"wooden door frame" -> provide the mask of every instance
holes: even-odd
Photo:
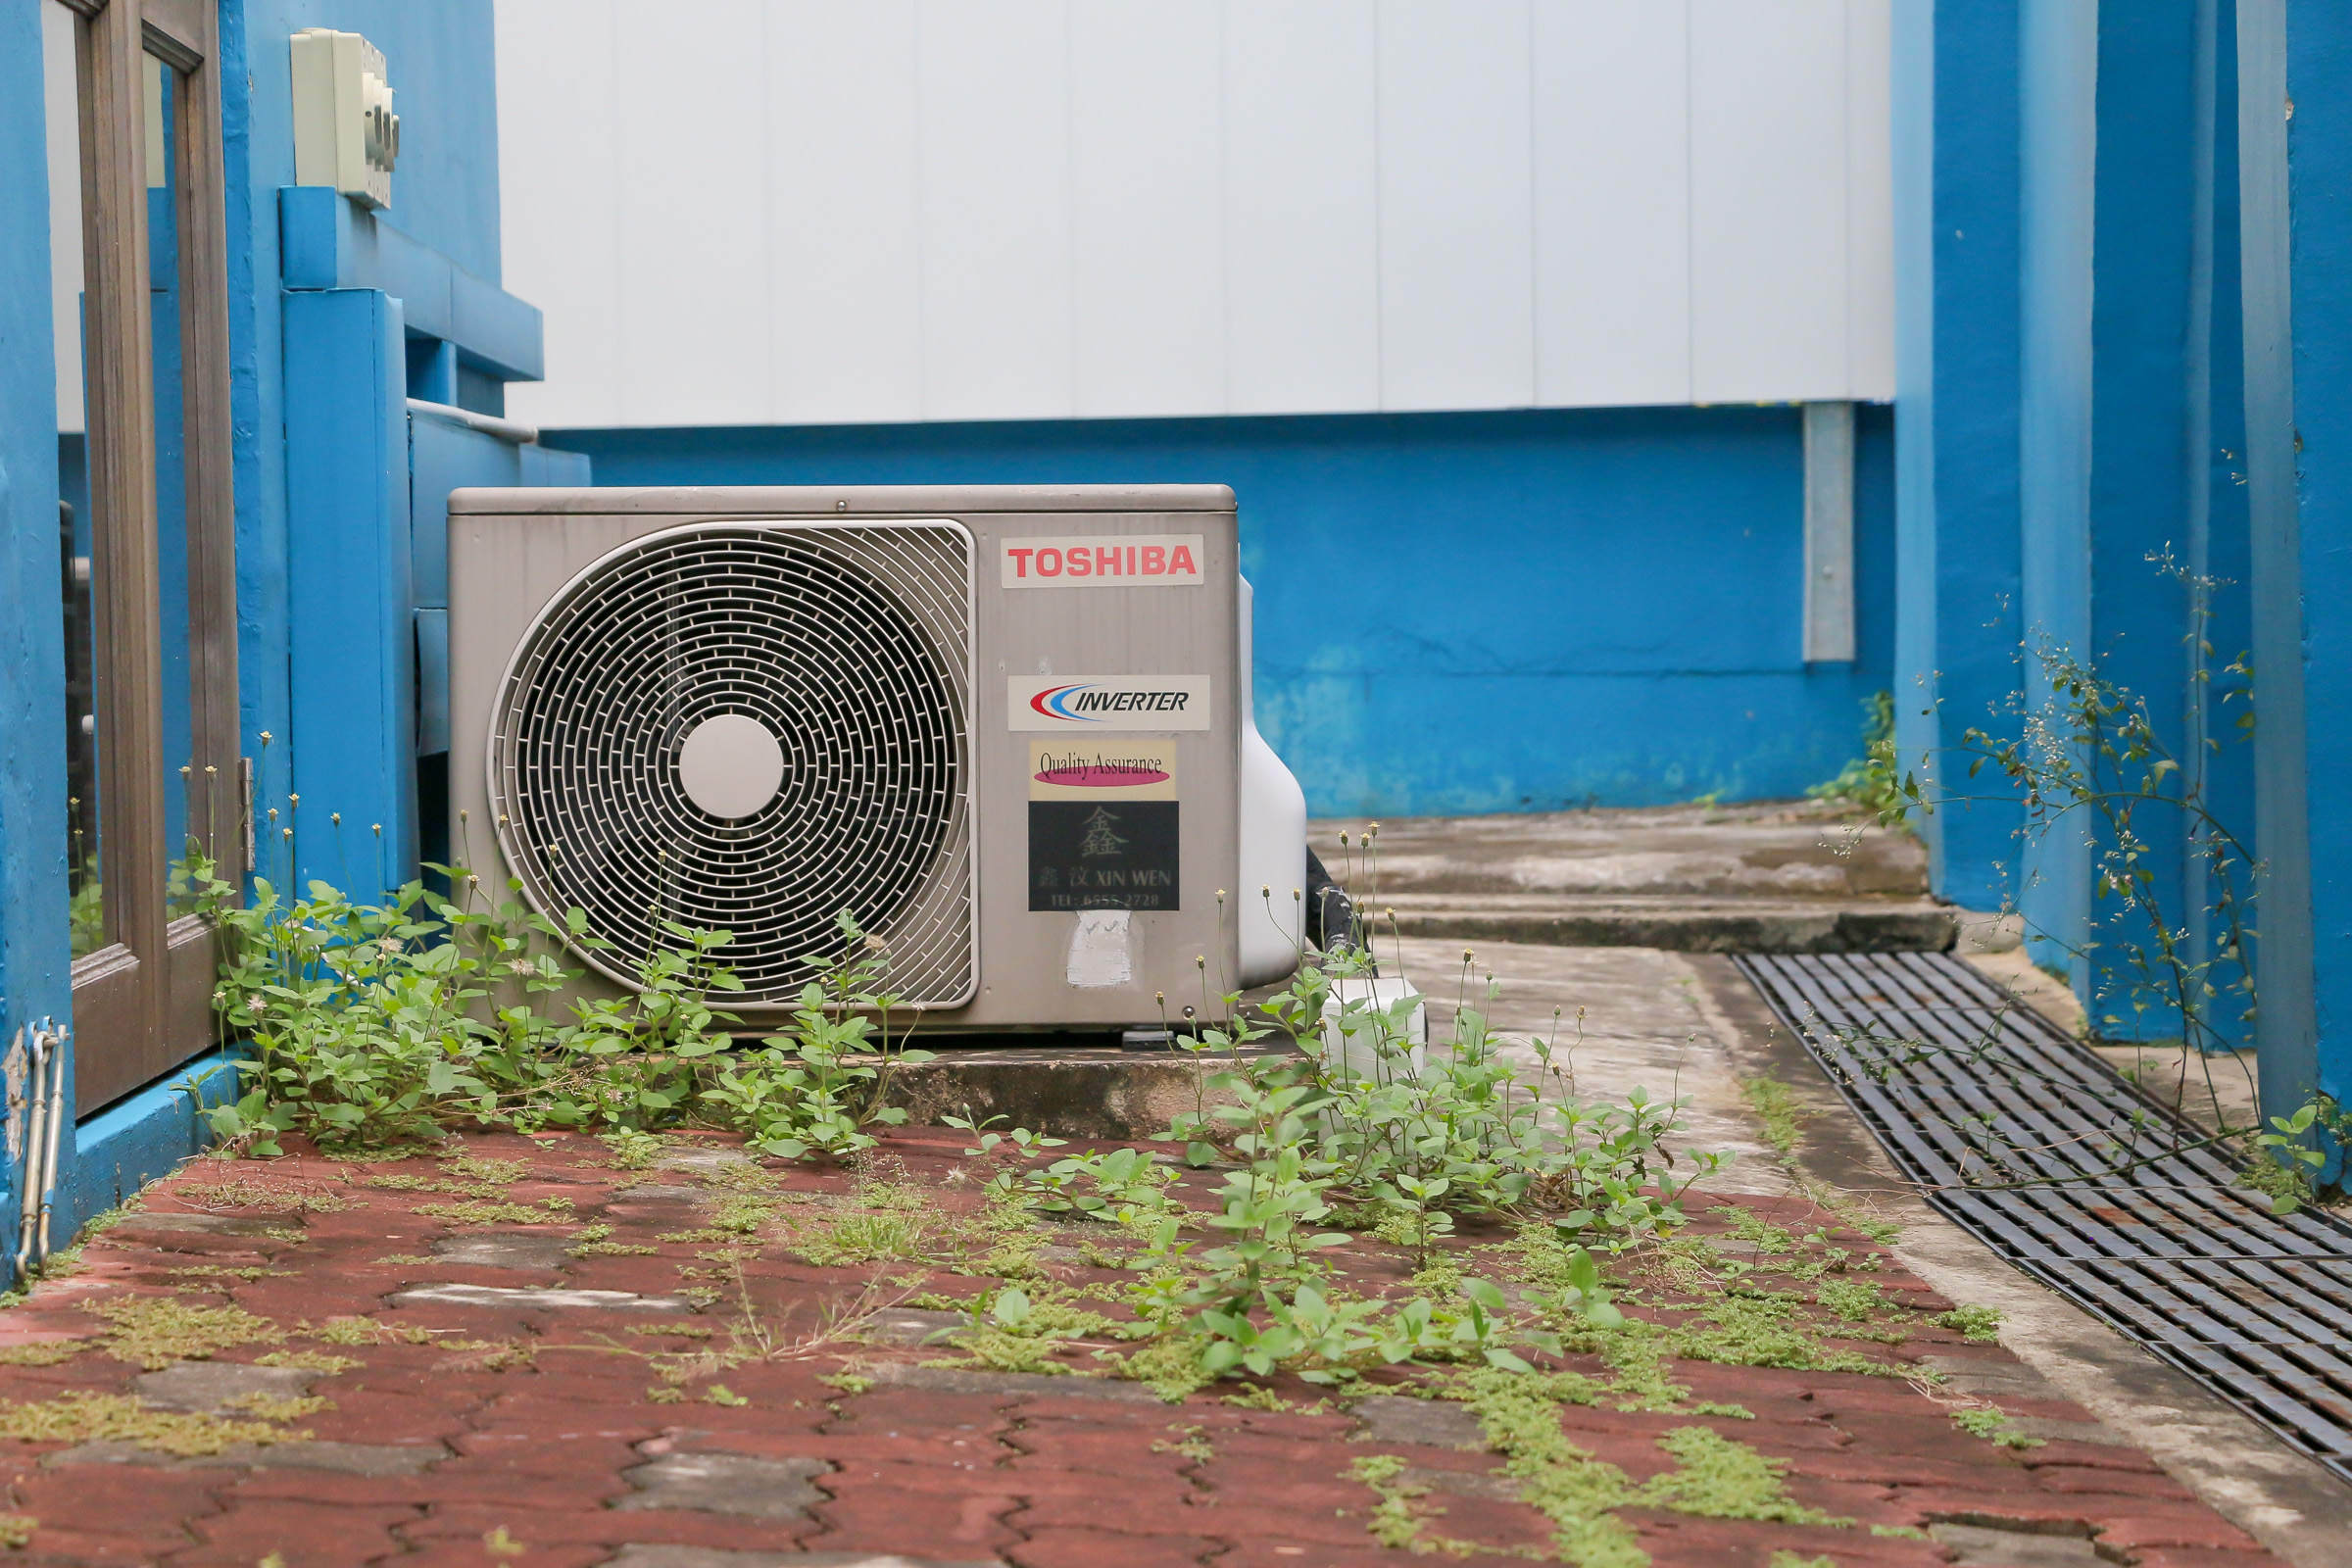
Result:
[[[173,162],[185,461],[191,744],[186,817],[229,881],[242,881],[247,807],[239,760],[226,237],[217,8],[206,0],[64,0],[76,14],[76,77],[81,138],[86,423],[90,493],[100,842],[108,945],[74,963],[76,1108],[84,1114],[171,1069],[212,1044],[216,943],[201,918],[168,919],[166,819],[154,381],[145,157],[144,57],[153,55],[175,74]]]

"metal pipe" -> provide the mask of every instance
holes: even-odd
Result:
[[[37,1258],[45,1264],[50,1251],[50,1226],[60,1140],[65,1111],[63,1101],[64,1071],[66,1063],[65,1035],[52,1018],[44,1017],[43,1031],[49,1039],[50,1074],[50,1100],[42,1183],[40,1194]]]
[[[25,1050],[29,1058],[24,1157],[20,1183],[20,1224],[19,1245],[13,1260],[11,1282],[14,1289],[24,1285],[33,1250],[38,1211],[42,1202],[39,1185],[42,1171],[48,1104],[43,1078],[48,1048],[46,1034],[34,1025],[27,1043],[25,1029],[19,1030],[16,1045]]]
[[[413,398],[407,400],[408,413],[421,415],[461,425],[517,445],[535,444],[539,438],[539,430],[532,425],[453,406]]]

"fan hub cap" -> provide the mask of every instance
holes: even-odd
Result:
[[[757,814],[774,800],[783,780],[785,760],[781,743],[767,727],[749,715],[728,712],[706,719],[689,733],[678,750],[677,766],[680,787],[695,805],[717,819],[740,820]]]

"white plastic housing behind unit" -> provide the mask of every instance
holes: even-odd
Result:
[[[390,181],[399,149],[399,126],[383,55],[361,34],[310,27],[291,35],[296,184],[329,186],[367,207],[381,209],[390,206]]]
[[[1254,721],[1253,683],[1253,592],[1244,577],[1239,596],[1241,748],[1239,934],[1241,984],[1250,989],[1284,979],[1296,970],[1302,945],[1307,812],[1301,786],[1264,739]]]

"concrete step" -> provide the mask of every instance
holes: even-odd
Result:
[[[1929,899],[1926,851],[1915,837],[1827,802],[1786,801],[1381,821],[1367,846],[1365,821],[1322,820],[1310,824],[1310,843],[1367,914],[1393,909],[1399,934],[1434,939],[1605,947],[1646,947],[1688,952],[1812,953],[1947,950],[1956,939],[1957,912]]]
[[[1366,855],[1362,820],[1326,819],[1310,823],[1310,841],[1331,872],[1374,907],[1407,894],[1472,896],[1547,895],[1568,899],[1755,899],[1778,905],[1819,900],[1923,899],[1928,893],[1928,857],[1917,838],[1818,801],[1382,820]]]
[[[1444,899],[1401,895],[1380,906],[1377,929],[1409,937],[1584,947],[1643,947],[1685,952],[1803,954],[1884,951],[1948,951],[1958,930],[1957,910],[1926,900],[1772,901],[1757,899],[1632,898],[1592,899],[1505,896]]]

